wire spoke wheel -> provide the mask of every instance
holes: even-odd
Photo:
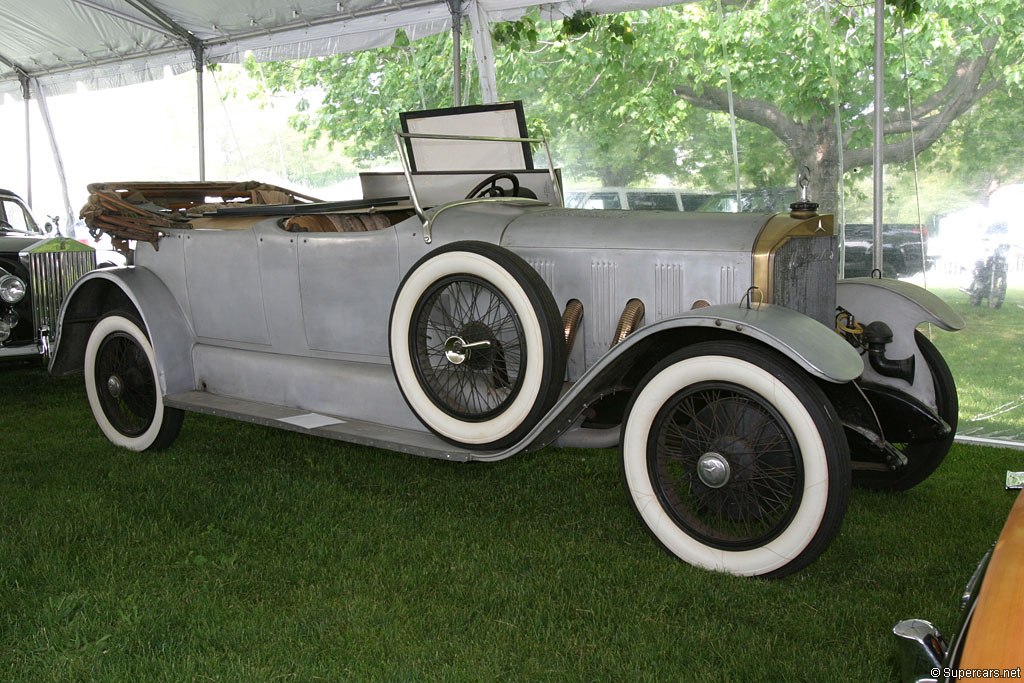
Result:
[[[98,396],[103,411],[114,427],[127,436],[137,436],[143,434],[152,424],[156,411],[156,388],[145,351],[129,335],[118,331],[104,338],[97,353],[94,373]]]
[[[545,282],[530,265],[514,253],[497,245],[474,241],[453,242],[424,255],[406,274],[395,296],[389,320],[389,351],[397,385],[411,410],[429,430],[452,444],[478,450],[497,450],[513,445],[525,437],[557,400],[565,374],[566,352],[559,311]]]
[[[790,430],[774,408],[759,396],[736,385],[725,383],[701,383],[681,392],[664,406],[655,420],[648,450],[648,465],[655,492],[676,523],[694,537],[713,547],[728,549],[742,549],[758,547],[776,537],[788,524],[799,505],[803,483],[803,471],[798,446]]]
[[[431,399],[451,416],[464,420],[485,420],[501,412],[517,395],[521,387],[526,359],[526,345],[522,324],[507,298],[493,286],[479,277],[467,275],[454,275],[439,280],[426,291],[414,311],[410,348],[416,374]]]
[[[738,340],[718,340],[693,344],[666,357],[639,382],[627,408],[620,446],[623,482],[640,522],[666,551],[695,566],[743,576],[780,577],[801,569],[821,554],[838,531],[847,505],[850,486],[849,451],[839,418],[829,400],[806,372],[783,355],[754,343]]]
[[[102,317],[93,328],[86,345],[84,359],[86,392],[93,415],[102,432],[113,444],[135,451],[160,450],[171,445],[179,433],[183,418],[183,410],[165,407],[157,375],[156,358],[152,346],[141,322],[129,312],[113,312]]]

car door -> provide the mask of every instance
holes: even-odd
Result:
[[[262,290],[257,236],[252,229],[197,229],[188,231],[184,235],[185,279],[195,333],[203,341],[246,345],[267,346],[271,344]]]
[[[385,229],[359,232],[297,233],[299,289],[305,335],[310,350],[367,356],[367,360],[387,359],[389,355],[388,342],[388,319],[391,305],[398,283],[398,241],[395,227]]]

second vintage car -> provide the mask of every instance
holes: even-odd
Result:
[[[620,447],[624,485],[642,524],[667,551],[693,565],[741,575],[783,576],[817,558],[840,528],[853,480],[878,488],[908,488],[936,469],[952,442],[957,413],[956,390],[945,361],[917,326],[924,321],[949,331],[963,326],[957,314],[929,292],[895,280],[861,279],[837,283],[834,223],[805,201],[777,215],[575,210],[562,208],[557,170],[532,168],[529,138],[438,135],[408,126],[397,135],[406,171],[363,175],[364,200],[327,203],[257,183],[129,183],[93,185],[85,220],[121,239],[137,240],[134,268],[100,270],[80,280],[64,307],[52,374],[84,373],[89,403],[102,432],[116,444],[138,451],[167,447],[178,433],[184,411],[196,411],[425,456],[462,461],[496,461],[552,444],[589,448]],[[496,163],[490,168],[436,169],[437,159]]]
[[[908,619],[900,622],[892,629],[898,644],[898,657],[903,683],[947,683],[968,678],[1021,679],[1024,675],[1024,641],[1021,637],[1021,609],[1024,604],[1024,494],[1018,494],[995,545],[981,560],[961,596],[961,610],[958,625],[948,640],[930,622],[920,619]],[[1024,488],[1024,472],[1006,472],[1006,489],[1019,491]]]
[[[39,224],[19,195],[0,188],[0,360],[40,358],[48,352],[56,327],[59,310],[64,297],[80,277],[96,266],[95,250],[58,234],[50,224]]]

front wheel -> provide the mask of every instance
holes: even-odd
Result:
[[[776,577],[794,572],[816,559],[837,533],[848,502],[850,485],[849,452],[838,416],[822,392],[806,374],[782,356],[750,343],[728,341],[696,344],[668,357],[643,379],[628,407],[620,450],[624,483],[642,524],[667,551],[692,565],[738,575]]]
[[[141,324],[122,312],[102,317],[91,332],[85,351],[85,379],[87,396],[95,419],[105,436],[114,444],[134,451],[159,450],[167,447],[174,441],[181,427],[183,416],[182,410],[165,407],[157,378],[156,362],[151,343],[141,328]]]

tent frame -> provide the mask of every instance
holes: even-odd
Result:
[[[383,15],[390,10],[381,8],[267,27],[247,33],[203,40],[176,22],[148,0],[120,0],[143,15],[143,19],[89,0],[71,0],[77,4],[166,35],[178,43],[179,48],[169,47],[153,51],[149,54],[165,54],[185,47],[191,52],[196,79],[198,161],[199,181],[206,181],[204,76],[207,54],[211,47],[294,30],[299,27],[309,28],[347,21],[356,17]],[[473,40],[483,104],[498,101],[493,52],[489,29],[489,12],[476,0],[444,0],[450,13],[453,48],[452,54],[453,72],[452,86],[454,106],[461,106],[461,47],[462,19],[468,15],[471,19]],[[882,241],[884,172],[883,166],[884,58],[884,18],[885,0],[874,0],[874,35],[875,43],[874,76],[873,243],[873,268],[882,273],[883,261]],[[30,101],[34,89],[60,179],[68,224],[74,224],[63,165],[39,77],[122,61],[119,57],[77,65],[67,65],[35,73],[0,54],[0,63],[17,73],[25,105],[25,120],[27,200],[32,205],[32,169],[30,135]],[[414,0],[402,5],[403,9],[437,5],[436,0]],[[733,121],[734,149],[735,145],[735,121]]]

